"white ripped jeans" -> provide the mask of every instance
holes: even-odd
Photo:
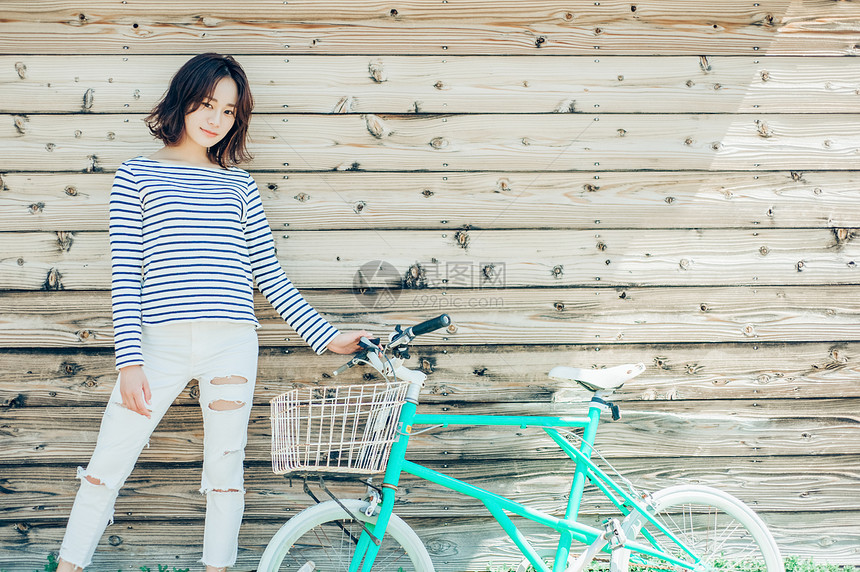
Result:
[[[118,379],[103,416],[95,450],[86,469],[77,468],[81,483],[73,506],[60,552],[60,558],[82,568],[89,565],[97,545],[113,515],[115,499],[155,427],[169,407],[191,379],[199,380],[199,400],[203,415],[204,441],[202,480],[200,492],[206,495],[206,511],[202,563],[217,567],[232,566],[237,558],[238,534],[244,508],[243,459],[257,368],[258,346],[255,325],[225,321],[200,320],[143,327],[142,336],[143,369],[150,385],[152,412],[151,419],[123,407]]]

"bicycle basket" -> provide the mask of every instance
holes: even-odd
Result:
[[[409,382],[305,388],[293,390],[280,395],[271,400],[272,446],[273,471],[278,474],[296,471],[362,473],[375,473],[384,471],[392,443],[398,439],[397,425]]]

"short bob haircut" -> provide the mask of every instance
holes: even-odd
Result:
[[[234,112],[234,125],[223,139],[208,149],[208,159],[224,168],[250,160],[251,156],[246,149],[247,132],[253,105],[253,100],[245,73],[240,65],[231,56],[214,53],[204,53],[191,58],[174,75],[167,90],[145,121],[151,133],[168,146],[178,144],[182,138],[185,126],[185,115],[194,111],[213,93],[216,85],[222,78],[231,77],[238,87],[238,100]]]

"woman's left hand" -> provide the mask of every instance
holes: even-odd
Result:
[[[371,333],[365,330],[353,332],[344,332],[332,339],[327,346],[327,349],[338,354],[353,354],[360,350],[358,343],[361,337],[372,338],[373,336]]]

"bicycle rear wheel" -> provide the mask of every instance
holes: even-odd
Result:
[[[710,487],[690,485],[678,485],[656,492],[653,497],[656,519],[686,545],[700,560],[697,571],[751,571],[784,572],[781,556],[775,541],[763,522],[749,507],[731,495]],[[649,543],[686,562],[692,563],[696,561],[639,513],[632,513],[623,520],[622,528],[628,537],[642,543]],[[685,568],[648,555],[631,554],[629,550],[619,548],[612,557],[620,571],[633,570],[685,570]]]
[[[304,510],[284,524],[269,543],[260,561],[258,572],[343,572],[347,571],[355,551],[356,543],[362,532],[362,523],[376,524],[377,516],[368,517],[363,513],[369,503],[353,499],[341,501],[358,520],[354,520],[334,501],[327,501]],[[373,571],[433,572],[433,566],[426,548],[413,530],[396,515],[392,515],[378,555],[373,566]]]

